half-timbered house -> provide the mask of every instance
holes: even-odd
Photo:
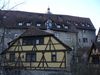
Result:
[[[93,44],[89,53],[89,55],[88,59],[90,63],[99,64],[100,64],[100,28],[97,36],[96,39],[96,40]]]
[[[23,34],[16,39],[12,41],[9,43],[9,47],[1,53],[2,59],[2,61],[1,66],[7,70],[8,69],[10,69],[10,71],[15,69],[28,70],[55,70],[53,71],[58,70],[65,70],[65,72],[70,65],[69,61],[70,63],[69,57],[70,59],[70,54],[71,48],[63,43],[57,38],[52,34],[47,32],[45,32],[36,28],[32,27],[28,29],[23,33]]]

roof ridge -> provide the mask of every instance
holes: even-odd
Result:
[[[40,29],[33,26],[29,27],[20,37],[35,36],[41,36],[50,35],[54,35],[48,32],[46,32],[42,30],[40,30]]]

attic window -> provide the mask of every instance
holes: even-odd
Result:
[[[64,26],[65,29],[68,29],[68,26]]]
[[[85,24],[82,24],[82,26],[85,26]]]
[[[100,35],[98,35],[97,41],[100,42]]]
[[[3,16],[3,19],[6,19],[7,17],[8,16]]]
[[[42,25],[41,24],[37,24],[38,27]]]
[[[18,34],[13,35],[16,37],[18,37]]]
[[[72,22],[68,21],[66,22],[69,24]]]
[[[76,26],[79,26],[77,25],[79,24],[75,23]]]
[[[20,26],[22,26],[24,24],[21,22],[17,24]]]
[[[59,25],[57,25],[57,28],[61,28],[61,26]]]
[[[88,25],[87,23],[87,27],[90,27],[89,23]]]
[[[26,23],[27,26],[31,26],[31,23]]]

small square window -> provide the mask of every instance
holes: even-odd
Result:
[[[7,17],[8,16],[3,16],[3,19],[6,19]]]
[[[83,30],[83,33],[87,32],[85,31],[87,30]]]
[[[65,26],[65,29],[68,29],[68,26]]]
[[[36,44],[39,44],[39,40],[36,40]]]
[[[75,23],[76,26],[79,26],[77,25],[79,24]]]
[[[85,24],[82,24],[82,26],[85,26]]]
[[[16,37],[18,37],[18,34],[13,35]]]
[[[61,26],[59,25],[57,25],[57,28],[61,28]]]
[[[55,36],[58,37],[59,37],[59,33],[55,33]]]
[[[52,52],[51,55],[51,60],[52,62],[56,62],[57,61],[56,52]]]
[[[27,26],[31,26],[31,23],[26,23]]]
[[[10,53],[10,61],[13,62],[15,61],[15,53]]]
[[[42,25],[41,24],[37,24],[38,27]]]
[[[88,39],[87,38],[83,38],[83,42],[86,43],[88,42]]]
[[[20,26],[22,26],[24,24],[20,22],[20,23],[17,24]]]
[[[36,60],[36,52],[27,52],[26,55],[26,61],[31,62],[29,61],[35,62]]]

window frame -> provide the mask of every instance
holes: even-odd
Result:
[[[10,62],[15,62],[15,53],[11,53],[9,54],[10,58],[9,56]]]
[[[36,52],[32,51],[33,52],[27,52],[26,55],[26,62],[36,62]]]
[[[51,62],[56,62],[57,60],[57,53],[55,52],[51,52]]]
[[[83,38],[83,43],[88,43],[88,38]]]
[[[39,45],[44,44],[44,37],[26,37],[28,38],[23,38],[22,43],[24,45]],[[37,42],[38,39],[38,44]]]

